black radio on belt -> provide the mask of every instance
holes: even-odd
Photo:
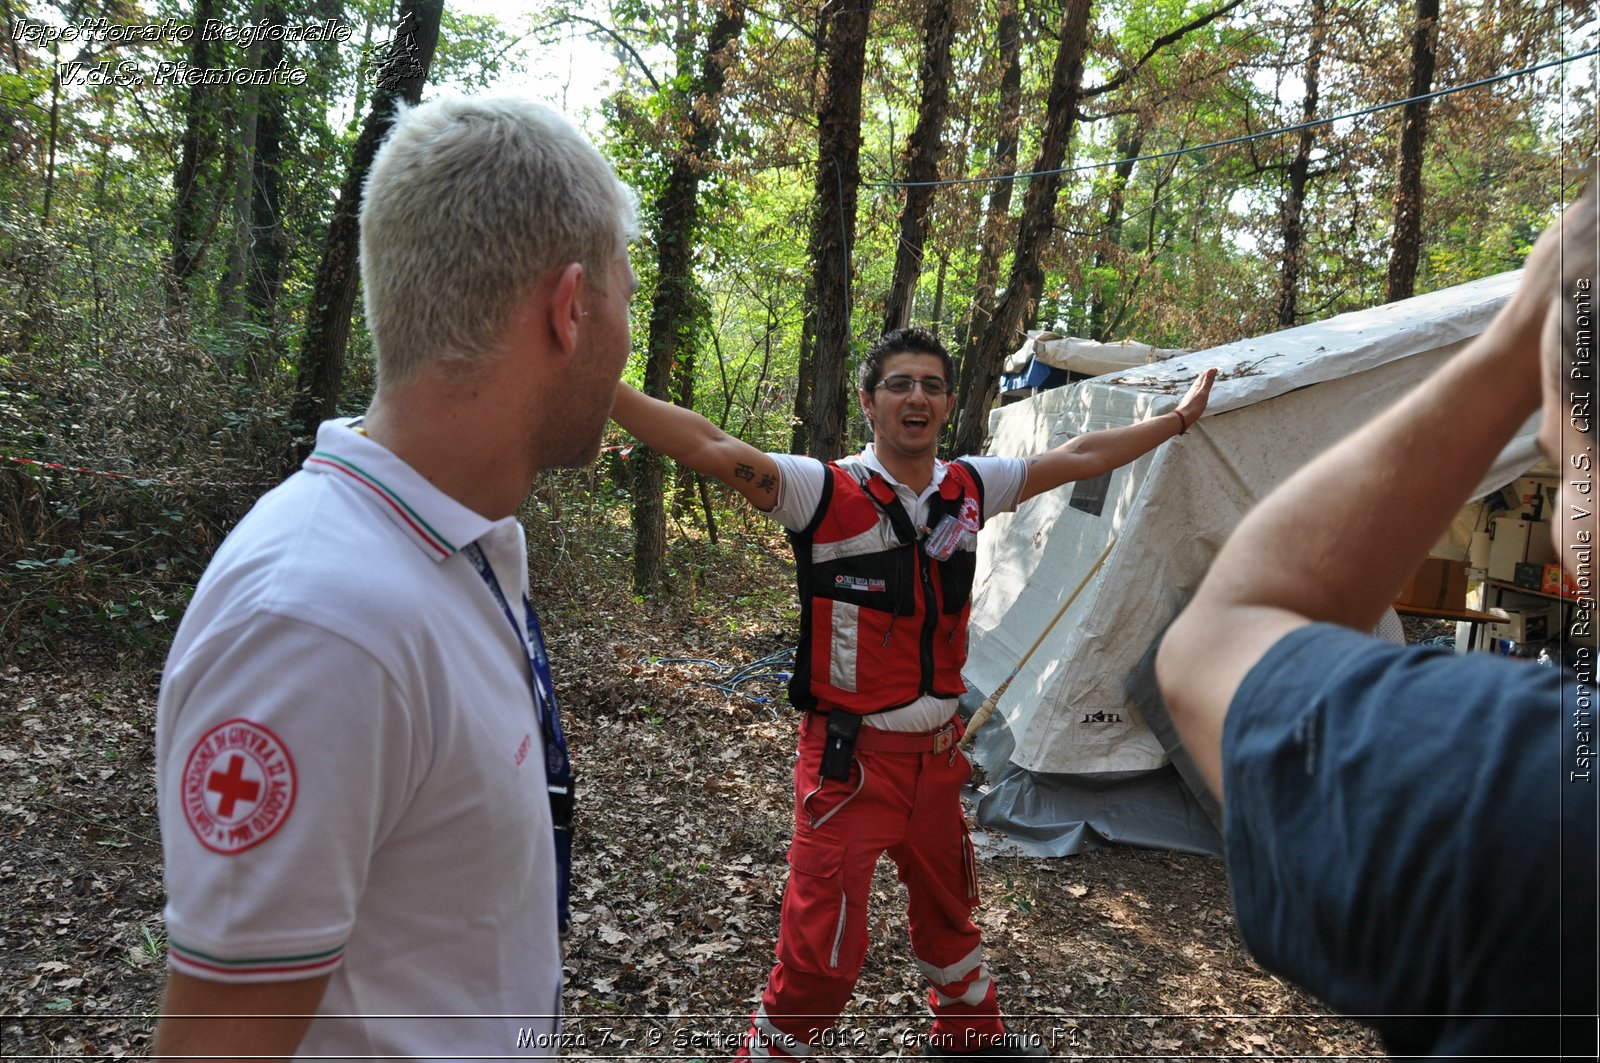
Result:
[[[856,740],[861,724],[861,716],[835,708],[826,715],[825,743],[820,768],[821,778],[845,781],[849,780]]]
[[[570,830],[574,819],[576,773],[574,773],[565,788],[548,787],[549,798],[553,827],[562,830]]]

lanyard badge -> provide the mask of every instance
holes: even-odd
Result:
[[[558,874],[557,916],[559,932],[565,938],[570,925],[569,906],[571,872],[571,841],[574,812],[574,779],[559,719],[545,644],[537,615],[526,595],[523,599],[525,625],[518,624],[492,569],[478,544],[472,542],[463,551],[488,588],[513,629],[526,654],[531,689],[541,726]]]

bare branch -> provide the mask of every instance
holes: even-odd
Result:
[[[1161,50],[1195,30],[1201,28],[1240,6],[1245,0],[1231,0],[1224,6],[1166,34],[1154,41],[1144,55],[1132,65],[1123,69],[1119,74],[1101,86],[1082,90],[1080,99],[1092,98],[1110,91],[1124,84]]]
[[[608,36],[616,43],[626,50],[655,93],[661,91],[661,85],[638,51],[612,27],[584,16],[570,13],[561,18],[553,20],[533,29],[510,43],[497,54],[492,62],[497,64],[511,49],[527,40],[554,28],[573,22],[583,23]]]

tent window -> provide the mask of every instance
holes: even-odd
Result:
[[[1069,503],[1070,507],[1097,517],[1101,515],[1113,473],[1109,472],[1100,476],[1075,482]]]

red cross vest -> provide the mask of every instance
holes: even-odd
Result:
[[[959,697],[966,688],[960,673],[967,653],[967,626],[976,561],[974,534],[964,534],[945,561],[928,554],[928,531],[949,516],[972,530],[982,526],[982,483],[970,465],[958,460],[947,465],[937,494],[929,500],[928,528],[916,528],[887,479],[857,463],[829,463],[816,515],[804,529],[788,533],[796,560],[801,613],[795,670],[789,685],[790,700],[797,709],[826,711],[836,706],[858,715],[903,708],[924,695]]]

